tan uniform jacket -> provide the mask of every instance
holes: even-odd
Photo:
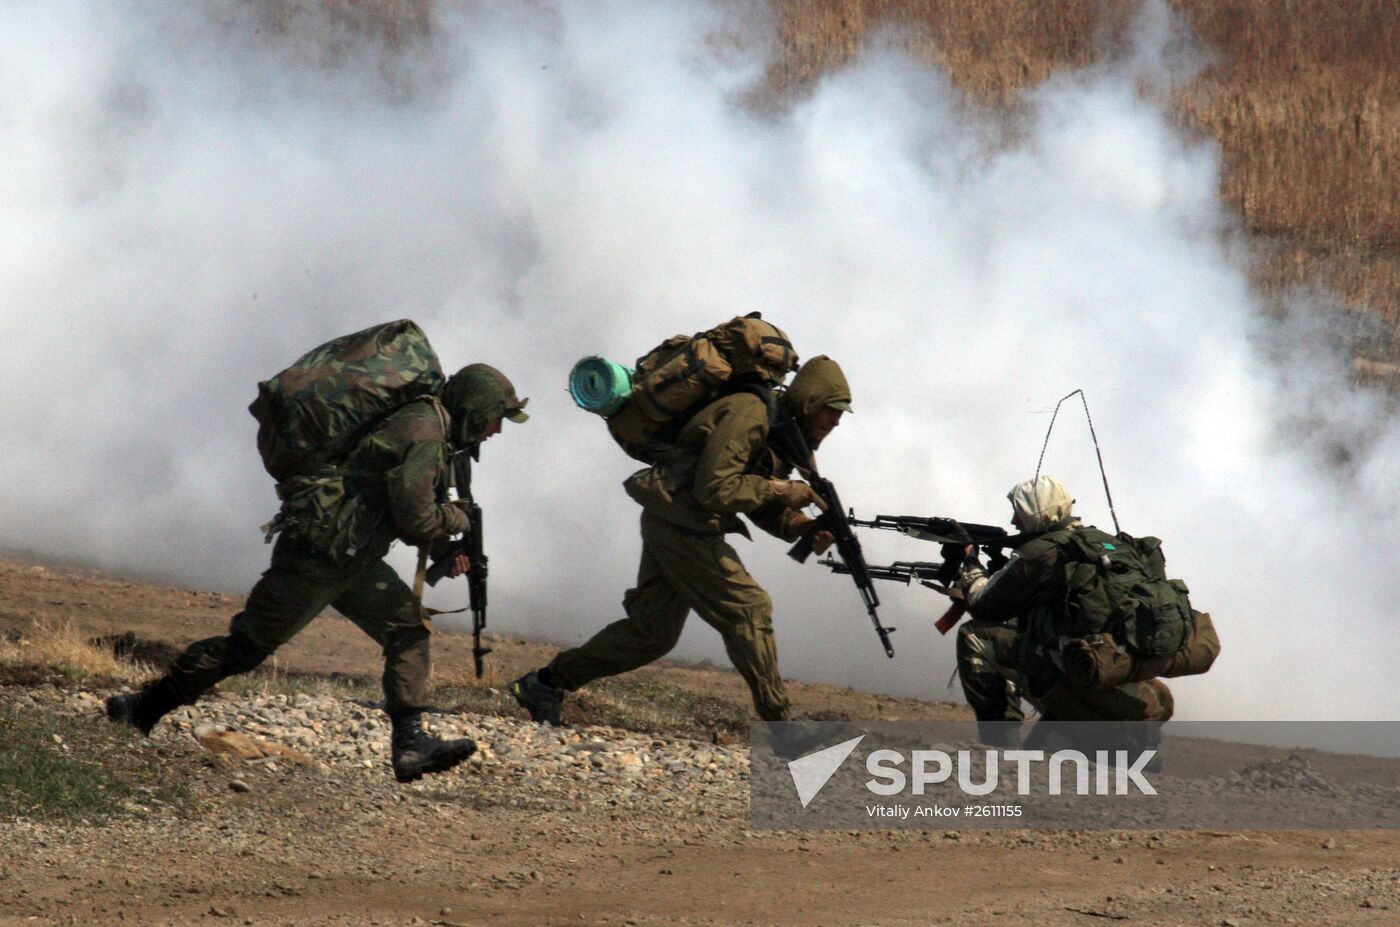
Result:
[[[718,399],[696,414],[679,433],[677,450],[659,464],[636,472],[623,483],[628,494],[650,513],[680,527],[698,531],[750,533],[737,516],[743,514],[766,532],[787,540],[796,540],[793,522],[795,513],[779,502],[769,485],[769,479],[785,477],[793,467],[765,446],[769,430],[768,410],[762,399],[750,393],[737,393]]]

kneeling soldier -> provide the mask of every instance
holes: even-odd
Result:
[[[958,581],[972,618],[958,630],[958,667],[964,693],[977,718],[983,741],[999,746],[1011,745],[1022,717],[1022,696],[1039,709],[1045,722],[1166,722],[1173,713],[1173,695],[1159,677],[1206,672],[1220,648],[1210,616],[1190,609],[1184,584],[1164,577],[1165,563],[1158,540],[1107,534],[1072,517],[1072,498],[1058,480],[1042,475],[1012,488],[1013,524],[1031,537],[1017,548],[1005,566],[989,576],[970,547]],[[1160,597],[1135,622],[1124,622],[1120,589],[1139,579],[1137,591]],[[1091,588],[1100,592],[1093,602],[1076,598]],[[1071,591],[1069,577],[1082,577],[1082,586]]]

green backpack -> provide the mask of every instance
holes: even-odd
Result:
[[[1097,634],[1109,634],[1136,657],[1152,657],[1173,654],[1181,648],[1192,630],[1193,620],[1186,583],[1166,577],[1161,541],[1153,537],[1135,538],[1127,534],[1111,535],[1091,526],[1064,533],[1064,539],[1055,539],[1064,572],[1064,603],[1055,622],[1054,635],[1059,641],[1084,638]]]
[[[398,320],[342,336],[313,349],[277,375],[259,384],[257,398],[248,408],[259,424],[257,444],[265,469],[280,483],[311,474],[342,459],[378,420],[403,404],[439,392],[446,381],[439,361],[422,330],[411,320]]]

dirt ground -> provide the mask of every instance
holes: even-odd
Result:
[[[242,597],[131,581],[84,568],[51,566],[0,557],[0,633],[30,627],[35,621],[70,622],[98,636],[133,634],[142,640],[167,642],[175,651],[196,640],[225,632],[229,620],[242,606]],[[333,611],[315,621],[274,657],[279,670],[378,678],[381,658],[376,644]],[[855,718],[951,720],[969,717],[964,706],[943,702],[929,702],[789,679],[792,697],[808,715],[837,714]],[[662,661],[668,683],[747,708],[751,702],[746,685],[736,674],[728,670]],[[547,662],[559,648],[548,644],[492,636],[487,678],[503,683]],[[468,667],[471,663],[471,642],[469,636],[446,633],[433,637],[435,667]]]
[[[717,800],[647,807],[597,794],[622,787],[604,777],[586,784],[595,800],[571,802],[520,768],[499,764],[399,787],[382,767],[349,774],[312,766],[243,765],[205,753],[192,739],[166,735],[132,746],[155,752],[167,774],[189,784],[195,811],[151,814],[90,826],[0,820],[0,927],[23,924],[526,925],[733,925],[1093,924],[1108,921],[1139,925],[1400,924],[1400,838],[1392,831],[1077,831],[776,832],[749,830],[742,790],[720,791]],[[216,631],[240,606],[236,597],[140,584],[87,571],[0,561],[0,632],[28,629],[35,621],[70,621],[96,635],[125,632],[178,645]],[[286,670],[377,676],[375,649],[342,619],[324,618],[278,657]],[[962,708],[801,684],[793,694],[800,707],[863,717],[964,717]],[[748,696],[731,672],[669,665],[663,671],[678,685],[743,705]],[[549,654],[544,645],[510,641],[497,647],[502,679]],[[444,635],[436,651],[439,662],[467,657],[468,641]],[[41,705],[49,696],[11,682],[0,698]]]

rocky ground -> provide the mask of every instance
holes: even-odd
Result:
[[[0,689],[0,717],[50,717],[110,739],[111,755],[90,757],[82,743],[62,741],[55,748],[97,764],[132,755],[187,791],[178,801],[148,788],[124,814],[103,822],[42,822],[22,813],[0,821],[0,924],[480,925],[488,924],[733,925],[1093,924],[1108,921],[1145,925],[1400,924],[1400,840],[1393,831],[774,831],[749,829],[747,747],[707,723],[688,731],[669,724],[540,729],[484,692],[478,702],[430,717],[441,736],[470,736],[482,745],[478,758],[450,773],[399,786],[388,771],[388,726],[370,698],[340,691],[278,692],[274,680],[181,709],[148,740],[111,730],[99,715],[100,700],[120,686],[10,676]],[[17,568],[0,573],[10,629],[29,621],[12,603],[61,598],[101,606],[113,590],[85,586],[85,574],[62,573],[57,581]],[[165,599],[192,593],[126,583],[124,608],[148,604],[146,634]],[[709,677],[719,701],[739,694],[729,674],[676,667],[672,670],[687,686]],[[825,696],[834,705],[856,696],[835,691]],[[946,715],[948,706],[928,705],[919,712]],[[184,626],[172,620],[168,639],[178,639]],[[46,591],[25,599],[34,583]]]

